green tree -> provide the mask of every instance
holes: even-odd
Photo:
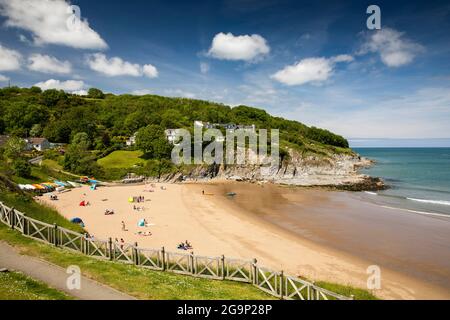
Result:
[[[155,125],[149,125],[149,126],[142,128],[137,132],[136,139],[136,147],[141,150],[145,153],[146,157],[158,159],[167,158],[170,156],[171,151],[172,147],[166,138],[165,133],[161,126]]]
[[[89,98],[100,99],[104,99],[105,97],[104,93],[99,89],[95,88],[90,88],[88,91],[88,96]]]
[[[71,145],[74,147],[78,148],[81,151],[86,151],[90,148],[91,144],[89,137],[86,132],[79,132],[73,137]]]
[[[4,148],[5,152],[4,151],[5,156],[11,159],[18,159],[23,151],[24,151],[26,147],[26,143],[24,139],[17,137],[12,137],[7,140],[7,141]]]
[[[43,130],[41,124],[34,124],[31,129],[30,132],[30,136],[33,137],[40,137],[42,134]]]
[[[29,177],[31,174],[31,167],[27,160],[22,158],[18,158],[13,161],[12,166],[13,169],[15,174],[16,175],[20,177]]]

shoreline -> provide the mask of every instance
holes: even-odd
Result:
[[[100,187],[97,191],[91,192],[84,187],[60,195],[59,202],[51,202],[44,197],[45,203],[52,205],[67,218],[71,218],[77,213],[87,224],[87,230],[99,238],[110,236],[124,238],[126,242],[138,242],[141,247],[157,248],[163,246],[170,251],[176,251],[176,244],[187,239],[194,244],[194,253],[217,256],[223,254],[227,256],[246,259],[257,258],[261,264],[294,275],[301,275],[313,280],[321,280],[335,282],[364,288],[367,279],[366,270],[370,264],[366,258],[336,248],[307,234],[301,235],[275,223],[273,219],[278,217],[262,198],[266,197],[269,202],[271,193],[277,199],[276,203],[291,204],[296,201],[304,201],[305,206],[310,208],[331,194],[340,194],[345,192],[332,192],[320,190],[314,190],[318,195],[319,199],[308,200],[308,191],[297,190],[287,196],[269,189],[273,187],[228,182],[205,183],[158,184],[155,193],[142,193],[144,185],[134,186]],[[449,290],[390,269],[383,266],[383,290],[374,293],[382,298],[393,299],[405,299],[446,298],[450,297]],[[269,208],[262,215],[235,204],[225,197],[214,191],[214,196],[201,195],[201,189],[230,186],[234,189],[237,184],[249,190],[251,195],[260,194],[258,206]],[[149,210],[139,213],[133,212],[126,200],[130,196],[140,194],[151,199],[148,203]],[[144,217],[154,225],[142,230],[153,232],[152,237],[141,237],[134,234],[139,229],[135,224],[139,217]],[[84,208],[78,208],[79,200],[84,192],[93,206]],[[110,217],[103,216],[103,209],[111,205],[118,214]],[[121,232],[120,222],[124,218],[130,232]],[[101,197],[107,197],[115,201],[102,202]],[[268,191],[255,193],[254,188],[260,188]],[[168,190],[160,191],[159,186],[165,186]],[[292,189],[277,186],[281,190]],[[318,229],[317,234],[321,235],[322,229]]]

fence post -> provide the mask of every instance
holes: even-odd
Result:
[[[137,246],[138,248],[138,244],[139,243],[135,242],[133,250],[134,257],[134,261],[135,265],[139,265],[139,252]]]
[[[162,266],[161,266],[163,271],[167,270],[166,269],[166,256],[165,249],[163,246],[161,249],[161,258]]]
[[[110,260],[112,261],[114,259],[113,254],[113,248],[112,239],[110,236],[108,240],[108,245]]]
[[[283,300],[284,296],[284,273],[283,269],[280,273],[280,299]]]
[[[191,254],[189,256],[188,268],[189,268],[191,273],[194,275],[196,274],[194,259],[195,259],[194,256],[194,252],[191,252]]]
[[[28,220],[26,215],[24,212],[23,216],[23,220],[22,229],[23,227],[22,234],[24,235],[28,235]]]
[[[310,286],[310,291],[309,296],[310,294],[309,300],[316,300],[316,291],[314,287],[315,283],[315,281],[312,281],[312,286]]]
[[[58,227],[56,223],[54,223],[53,234],[53,244],[54,246],[58,246],[58,242],[57,235]]]
[[[225,280],[226,276],[225,271],[225,257],[223,254],[221,257],[221,266],[222,280]]]
[[[257,276],[258,278],[257,269],[257,259],[255,259],[257,258],[253,259],[252,268],[252,270],[253,284],[257,285],[256,284],[258,283]]]
[[[14,230],[15,226],[15,217],[14,213],[15,209],[13,206],[10,210],[9,215],[9,220],[11,229]]]

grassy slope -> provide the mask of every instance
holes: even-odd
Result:
[[[138,267],[115,262],[104,261],[84,256],[80,254],[52,247],[24,237],[1,223],[0,228],[0,238],[19,249],[21,254],[35,256],[65,268],[71,265],[79,265],[83,275],[141,299],[181,299],[186,300],[199,299],[203,300],[212,299],[254,299],[261,300],[274,298],[264,293],[253,286],[229,281],[215,281],[163,272],[149,270]]]
[[[146,164],[146,161],[140,157],[143,155],[142,151],[115,151],[107,156],[97,161],[99,165],[106,169],[119,169],[126,168],[124,169],[130,168],[138,164]]]
[[[72,298],[64,293],[52,288],[41,282],[35,280],[19,272],[0,272],[0,300],[67,300]]]

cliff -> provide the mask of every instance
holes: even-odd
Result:
[[[319,186],[331,188],[356,191],[365,190],[377,190],[386,188],[384,182],[380,179],[367,176],[359,173],[359,168],[370,166],[373,162],[356,154],[352,153],[339,154],[331,153],[325,156],[312,155],[304,156],[289,148],[289,158],[277,166],[270,166],[264,167],[257,165],[223,165],[195,166],[180,172],[164,176],[160,180],[176,182],[187,181],[208,181],[213,179],[255,182],[264,182],[289,185],[302,186]]]

